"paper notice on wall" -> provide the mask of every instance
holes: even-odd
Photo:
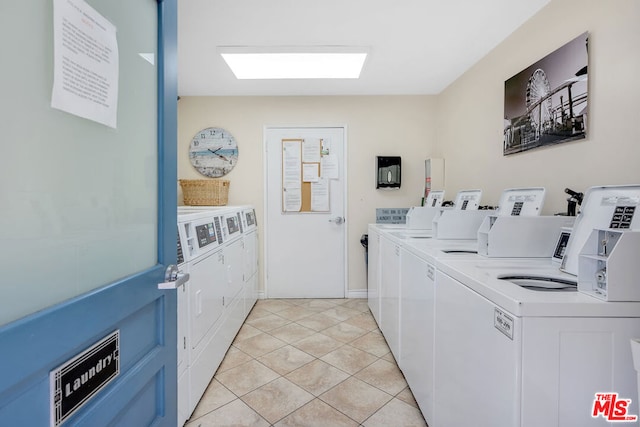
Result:
[[[116,27],[85,2],[81,0],[54,0],[53,26],[54,54],[53,85],[51,107],[115,128],[117,124],[118,81],[119,58],[116,34]]]
[[[283,212],[299,212],[301,208],[302,204],[302,192],[299,183],[292,182],[290,183],[285,183],[283,189]]]
[[[283,199],[283,212],[299,212],[302,206],[302,202],[301,151],[301,140],[282,140],[282,157],[283,179],[282,195]]]
[[[319,178],[317,182],[311,183],[311,211],[318,212],[325,212],[329,211],[329,179]]]
[[[319,139],[308,138],[302,141],[302,147],[303,154],[302,161],[306,163],[319,163],[321,155],[321,140]]]
[[[303,182],[317,182],[319,178],[319,163],[303,163]]]
[[[321,177],[328,179],[339,179],[339,175],[338,160],[335,154],[328,155],[322,156],[321,165]]]
[[[301,178],[301,157],[300,140],[296,140],[294,141],[283,141],[282,156],[283,178],[283,182],[300,182]]]

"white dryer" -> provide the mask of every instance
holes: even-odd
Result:
[[[248,315],[256,302],[258,297],[259,277],[258,273],[259,267],[259,250],[258,227],[254,208],[248,206],[242,208],[242,223],[244,227],[243,238],[243,264],[244,298],[244,309],[245,315]]]
[[[225,287],[220,285],[219,280],[225,273],[222,251],[223,234],[220,217],[211,211],[201,210],[188,210],[187,213],[179,211],[178,218],[178,226],[185,262],[185,268],[190,274],[190,279],[187,285],[187,302],[186,313],[188,327],[186,335],[183,340],[187,348],[188,364],[187,368],[188,386],[180,382],[179,387],[188,388],[188,393],[179,397],[179,407],[185,407],[183,397],[188,396],[187,417],[190,416],[205,390],[219,363],[218,359],[222,360],[227,348],[221,350],[214,339],[223,318],[224,310],[223,300]],[[184,317],[185,306],[179,305],[178,317]]]
[[[221,219],[223,223],[223,232],[225,236],[224,245],[224,253],[225,273],[224,277],[226,281],[224,289],[224,303],[226,315],[225,321],[219,333],[221,341],[227,349],[230,346],[246,317],[244,298],[243,261],[243,228],[241,216],[242,208],[237,206],[233,206],[222,214]]]
[[[187,341],[188,333],[188,293],[189,281],[177,289],[177,374],[178,378],[177,383],[177,398],[178,426],[182,426],[190,416],[189,403],[189,387],[188,364],[188,345]],[[189,264],[185,261],[185,256],[187,241],[183,241],[183,237],[180,232],[180,218],[178,218],[177,235],[177,265],[180,273],[184,273],[189,274]]]
[[[179,414],[178,425],[182,425],[192,413],[214,375],[248,313],[248,306],[255,304],[255,286],[251,287],[248,298],[245,283],[246,260],[244,230],[256,231],[253,208],[246,206],[224,206],[220,207],[198,206],[180,206],[178,212],[179,257],[182,253],[183,261],[180,265],[181,271],[190,273],[190,279],[185,288],[186,297],[179,294],[179,328],[181,336],[178,340],[179,401]],[[246,213],[253,219],[253,224],[247,224]],[[254,258],[257,265],[257,253]]]
[[[178,293],[178,408],[179,426],[189,418],[208,382],[202,383],[193,373],[194,366],[207,364],[203,362],[208,356],[208,349],[214,330],[214,326],[220,319],[223,312],[222,294],[212,279],[224,272],[220,257],[222,231],[219,218],[208,211],[188,210],[178,212],[178,262],[180,271],[190,274],[190,280]]]
[[[227,287],[225,291],[225,304],[228,304],[237,297],[242,289],[243,283],[242,275],[243,271],[242,252],[242,246],[243,226],[241,218],[241,208],[237,207],[233,207],[225,212],[220,216],[223,222],[223,228],[225,243],[225,248],[224,255],[227,260]]]

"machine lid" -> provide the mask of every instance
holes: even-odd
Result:
[[[577,276],[578,274],[578,261],[580,252],[588,239],[593,229],[627,229],[636,230],[640,229],[640,220],[636,214],[640,209],[640,185],[622,185],[618,186],[598,186],[589,188],[585,193],[578,216],[577,216],[565,250],[565,255],[562,261],[560,269],[565,272]]]
[[[577,282],[575,281],[553,277],[544,276],[522,275],[503,275],[498,277],[498,279],[508,281],[526,289],[537,291],[556,292],[570,292],[577,291]]]
[[[515,188],[503,190],[497,211],[499,216],[539,216],[542,210],[545,196],[545,188],[541,187],[533,187],[531,188]]]
[[[458,192],[454,204],[454,210],[477,210],[479,206],[482,194],[482,190],[478,189],[473,190],[463,190]]]

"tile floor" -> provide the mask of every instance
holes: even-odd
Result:
[[[255,426],[315,426],[322,427],[427,426],[411,392],[369,310],[365,299],[274,299],[258,301],[242,327],[186,427]]]

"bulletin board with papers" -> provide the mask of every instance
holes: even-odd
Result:
[[[330,180],[338,178],[337,162],[330,149],[330,141],[320,138],[307,138],[303,139],[282,139],[282,212],[296,212],[300,213],[317,212],[330,212],[329,198],[330,186]]]

